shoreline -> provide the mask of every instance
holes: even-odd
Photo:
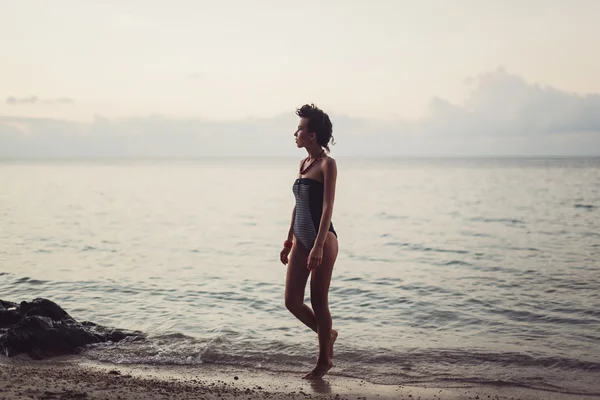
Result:
[[[308,381],[295,374],[281,373],[219,365],[184,366],[170,365],[124,365],[93,362],[80,356],[70,356],[41,361],[33,361],[25,357],[7,358],[0,355],[0,399],[120,399],[124,400],[145,399],[274,399],[373,399],[440,400],[478,399],[515,400],[585,400],[600,399],[599,395],[577,395],[511,386],[477,385],[457,385],[450,387],[435,387],[373,384],[359,379],[336,376],[326,376],[322,381]]]

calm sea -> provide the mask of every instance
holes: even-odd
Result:
[[[339,236],[340,248],[329,299],[335,327],[339,331],[334,374],[359,377],[383,384],[487,382],[506,383],[577,393],[600,393],[600,159],[395,159],[377,160],[338,158],[339,177],[333,222]],[[90,359],[121,363],[185,364],[222,363],[263,369],[305,372],[314,364],[317,350],[316,335],[287,312],[283,299],[285,268],[277,258],[289,226],[293,202],[292,187],[299,160],[113,161],[0,162],[0,299],[16,301],[45,297],[57,302],[76,318],[114,327],[142,330],[149,335],[148,341],[97,346],[84,353]]]

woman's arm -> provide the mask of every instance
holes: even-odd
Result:
[[[319,227],[319,231],[315,242],[315,246],[322,248],[324,245],[326,237],[332,218],[337,176],[337,166],[335,160],[331,158],[326,158],[323,164],[322,169],[324,176],[324,192],[322,216]]]
[[[296,211],[296,207],[295,205],[293,209],[292,216],[290,226],[287,238],[288,241],[292,241],[293,237],[293,229]]]
[[[290,226],[287,239],[288,241],[292,241],[293,239],[293,228],[295,219],[296,211],[296,207],[295,205],[293,209],[292,216]],[[300,170],[304,161],[305,160],[301,160],[299,164],[299,170]]]

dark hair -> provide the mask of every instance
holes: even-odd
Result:
[[[332,132],[332,124],[328,115],[313,104],[306,104],[296,110],[296,114],[301,118],[308,118],[308,128],[309,132],[315,132],[318,144],[319,143],[328,153],[330,150],[328,145],[330,141],[334,144]]]

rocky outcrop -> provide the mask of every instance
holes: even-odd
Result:
[[[74,354],[82,350],[85,345],[104,342],[117,342],[127,338],[134,340],[143,338],[143,333],[107,328],[87,321],[78,322],[57,304],[47,299],[38,298],[30,302],[24,301],[19,304],[0,300],[0,351],[10,358],[24,352],[34,359],[39,359],[62,355]]]

